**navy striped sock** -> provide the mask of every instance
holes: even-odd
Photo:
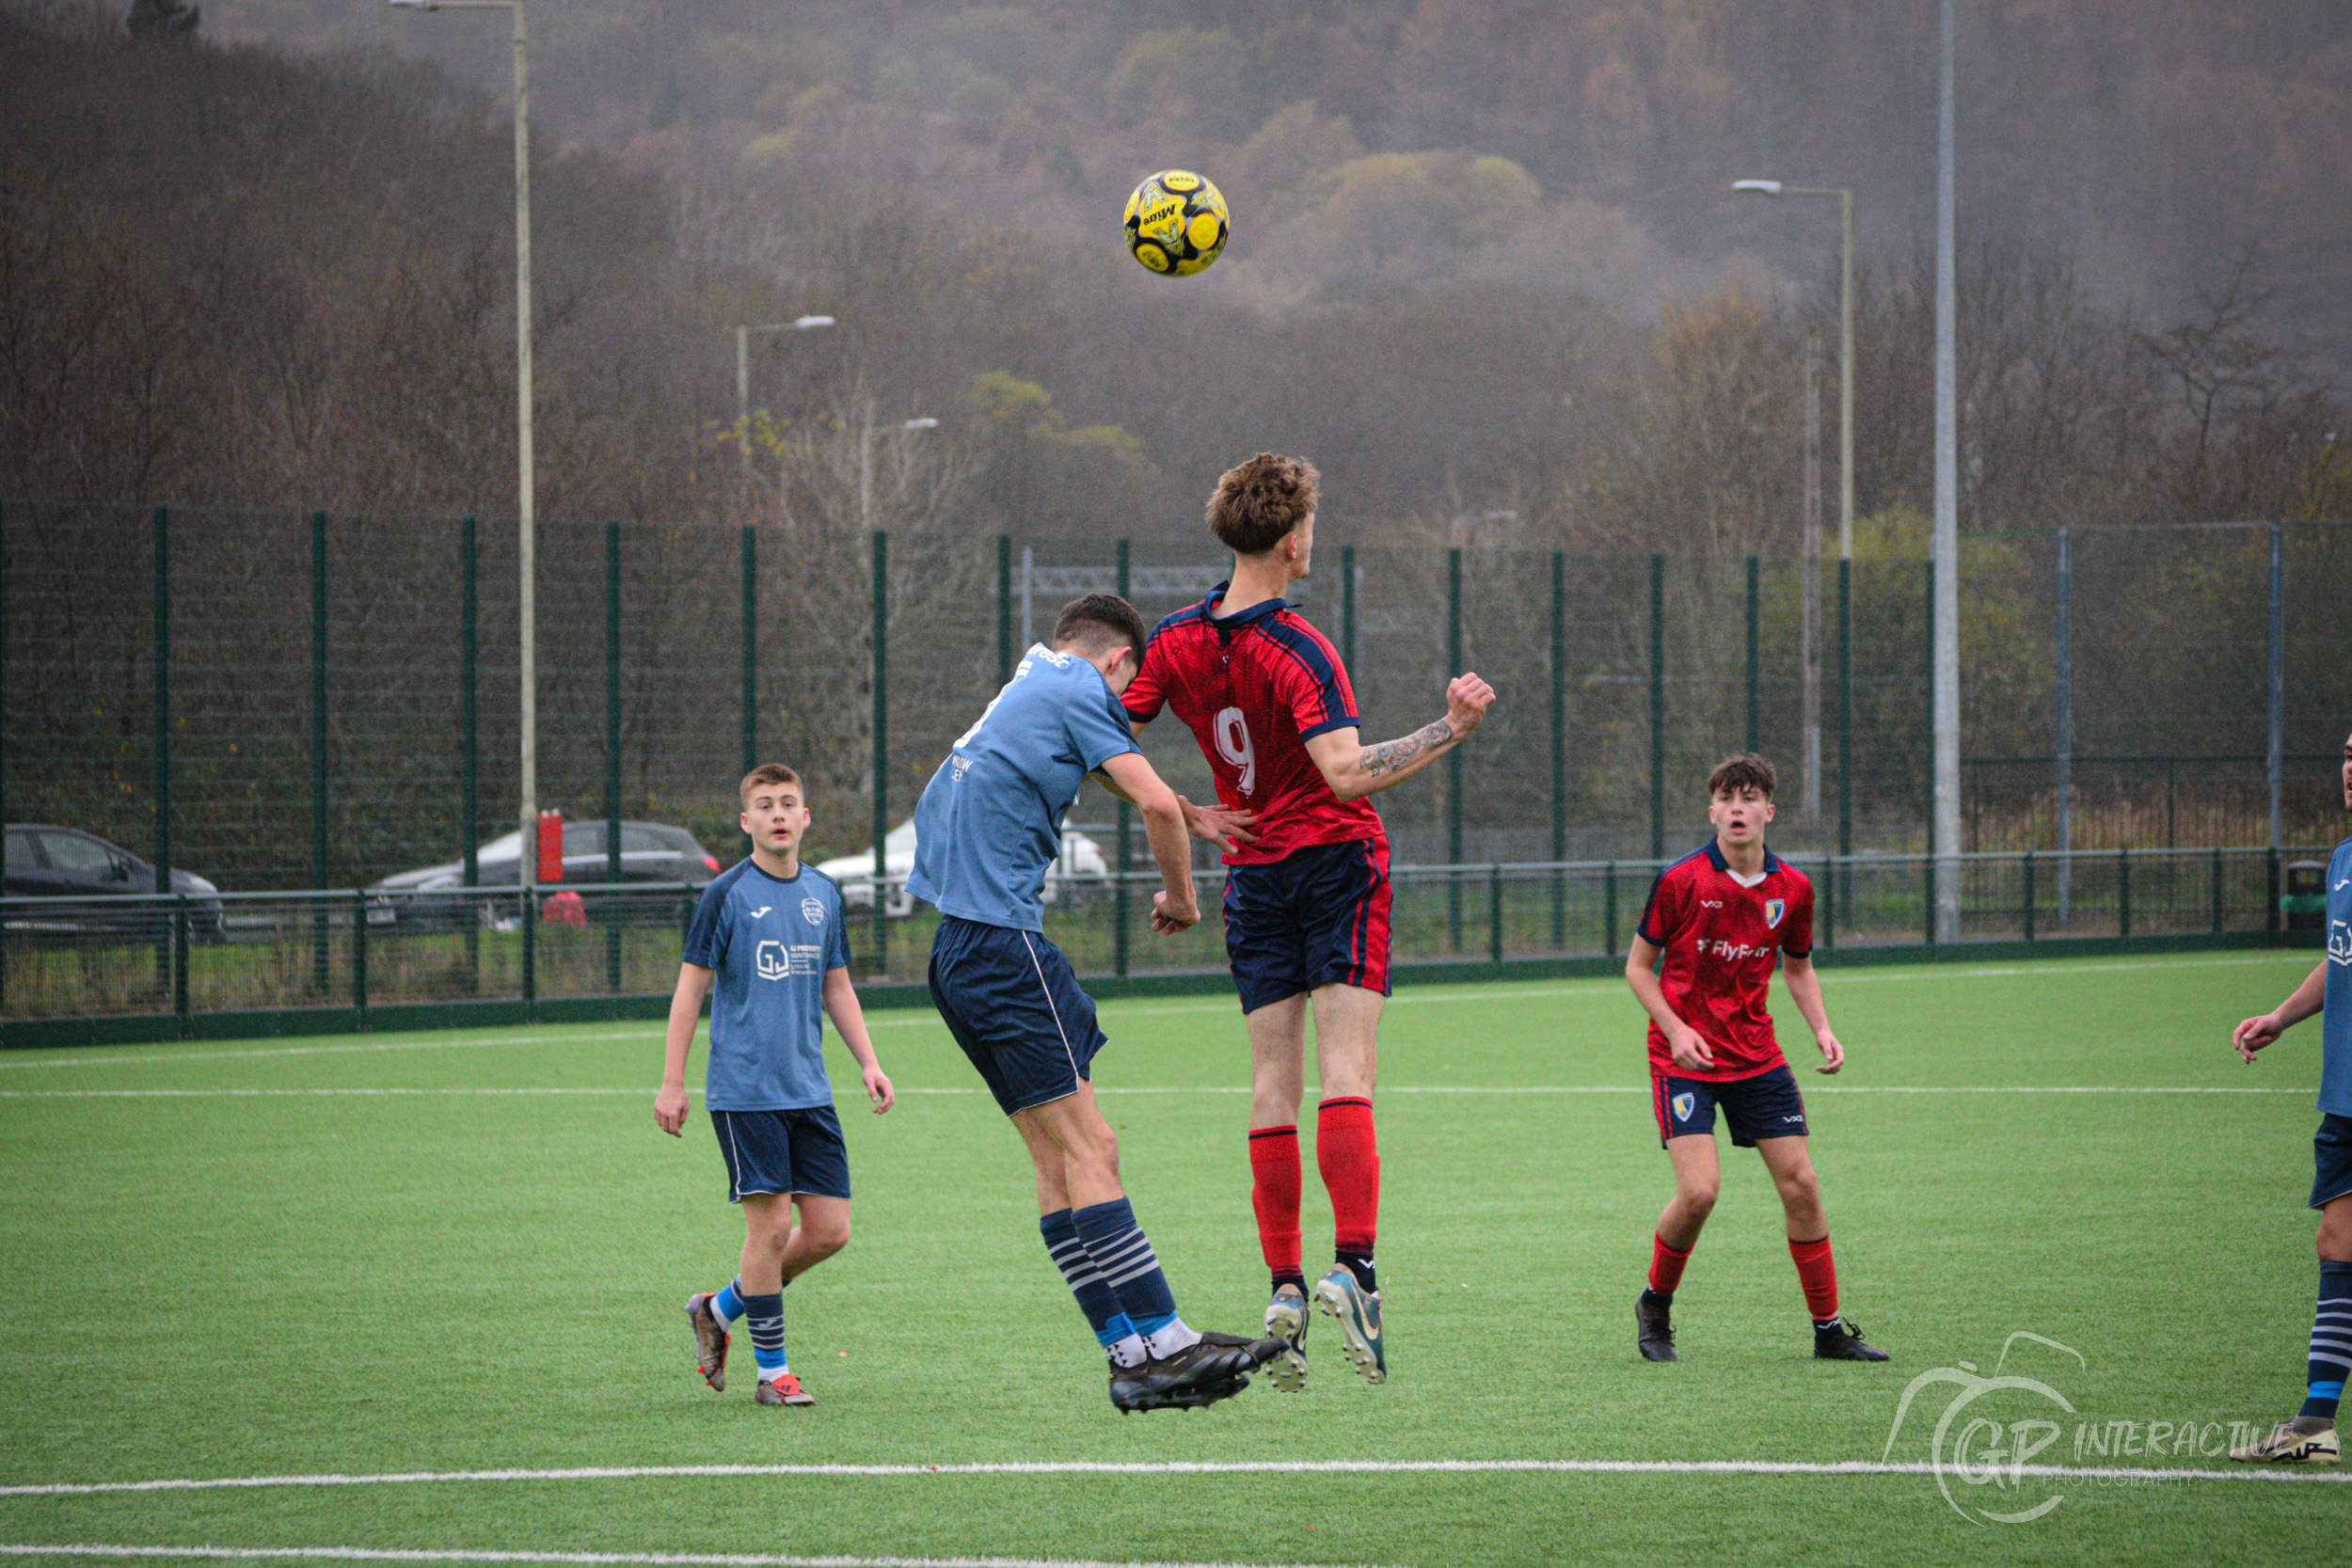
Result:
[[[744,1321],[752,1339],[759,1382],[771,1382],[787,1372],[780,1291],[763,1295],[746,1295],[741,1298],[745,1308]]]
[[[1137,1332],[1120,1307],[1119,1299],[1089,1257],[1080,1237],[1071,1210],[1066,1209],[1041,1216],[1040,1228],[1050,1257],[1060,1271],[1099,1341],[1106,1349]]]
[[[2323,1260],[2320,1265],[2320,1284],[2307,1366],[2307,1398],[2298,1415],[2332,1419],[2336,1416],[2347,1372],[2352,1372],[2352,1261]]]
[[[1150,1243],[1135,1218],[1129,1200],[1124,1197],[1073,1211],[1072,1218],[1084,1248],[1138,1333],[1148,1338],[1175,1320],[1176,1308],[1171,1291]]]

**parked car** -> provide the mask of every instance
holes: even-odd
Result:
[[[5,892],[8,896],[59,900],[38,911],[11,911],[6,921],[8,931],[33,937],[51,932],[69,938],[104,930],[149,941],[168,931],[152,908],[70,900],[155,892],[153,864],[108,841],[77,829],[40,824],[7,824],[5,831]],[[224,914],[215,883],[202,877],[175,868],[169,881],[173,893],[191,895],[188,911],[191,937],[197,940],[220,941]]]
[[[367,888],[367,919],[370,926],[415,929],[457,929],[472,919],[492,925],[518,916],[516,901],[452,894],[464,886],[464,863],[454,861],[387,877]],[[622,883],[707,885],[722,867],[687,829],[667,824],[625,820],[621,825]],[[564,825],[562,888],[578,889],[610,885],[605,820],[586,820]],[[602,923],[657,923],[675,919],[678,905],[675,895],[650,895],[644,897],[603,896],[580,901],[586,918]],[[518,882],[520,833],[512,832],[479,847],[477,887],[514,888]]]
[[[1063,830],[1059,856],[1045,868],[1040,895],[1045,903],[1055,903],[1066,893],[1076,895],[1083,884],[1099,884],[1107,877],[1109,866],[1104,849],[1094,839],[1073,829]],[[916,845],[915,825],[912,817],[884,835],[885,914],[897,918],[912,913],[914,901],[904,881],[913,871]],[[873,856],[870,849],[820,863],[816,868],[833,878],[840,886],[844,909],[872,910],[874,899]]]

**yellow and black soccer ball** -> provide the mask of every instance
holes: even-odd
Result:
[[[1188,170],[1171,169],[1152,175],[1136,188],[1125,207],[1124,225],[1127,246],[1136,261],[1152,273],[1169,277],[1185,277],[1203,271],[1219,257],[1231,232],[1227,202],[1212,183]]]

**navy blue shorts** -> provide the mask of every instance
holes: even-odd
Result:
[[[1807,1135],[1808,1130],[1801,1094],[1790,1068],[1784,1064],[1760,1075],[1732,1081],[1713,1081],[1653,1074],[1653,1111],[1659,1124],[1661,1147],[1672,1137],[1692,1134],[1713,1135],[1716,1107],[1721,1107],[1735,1147],[1753,1148],[1760,1139]]]
[[[746,1196],[801,1194],[845,1199],[850,1198],[849,1169],[841,1126],[833,1105],[802,1109],[744,1111],[710,1110],[709,1117],[729,1171],[729,1201],[739,1201]]]
[[[938,1011],[1006,1114],[1069,1097],[1090,1076],[1091,1058],[1106,1041],[1097,1023],[1094,1002],[1081,990],[1063,953],[1039,934],[942,915],[928,972],[929,989]]]
[[[2314,1210],[2323,1209],[2330,1200],[2352,1193],[2352,1117],[2325,1113],[2314,1137],[2315,1178],[2309,1207]]]
[[[1267,864],[1230,866],[1222,909],[1229,959],[1244,1014],[1334,982],[1391,993],[1391,892],[1389,846],[1381,839],[1308,846]]]

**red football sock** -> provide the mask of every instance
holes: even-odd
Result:
[[[1303,1178],[1295,1125],[1254,1130],[1248,1135],[1252,1181],[1252,1203],[1258,1223],[1263,1255],[1268,1269],[1278,1280],[1293,1275],[1302,1276],[1302,1243],[1299,1216]]]
[[[1319,1171],[1330,1197],[1334,1215],[1336,1250],[1369,1256],[1375,1251],[1379,1193],[1379,1164],[1371,1100],[1354,1097],[1324,1101],[1319,1105],[1316,1151]]]
[[[1667,1244],[1661,1237],[1653,1235],[1653,1259],[1647,1282],[1651,1291],[1660,1296],[1672,1296],[1677,1287],[1691,1255],[1689,1250],[1677,1251]]]
[[[1792,1240],[1788,1244],[1796,1267],[1810,1315],[1819,1323],[1826,1323],[1838,1315],[1837,1285],[1830,1241],[1826,1235],[1817,1241],[1803,1243]]]

